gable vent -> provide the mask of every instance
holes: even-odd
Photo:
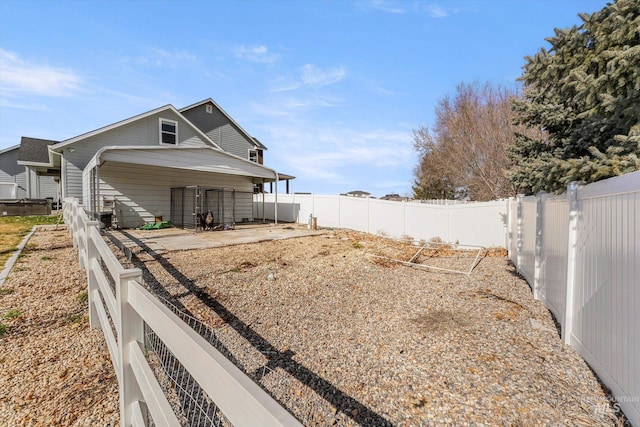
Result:
[[[214,113],[213,112],[213,106],[209,104],[207,104],[206,107],[206,112],[210,114]]]

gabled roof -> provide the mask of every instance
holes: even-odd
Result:
[[[252,139],[256,145],[256,146],[258,149],[267,150],[266,146],[263,145],[257,138],[253,137],[252,138]]]
[[[21,165],[28,165],[47,166],[52,164],[48,147],[59,142],[55,141],[28,137],[22,137],[19,149],[18,159],[17,163]]]
[[[205,104],[210,103],[218,109],[230,122],[236,126],[243,135],[250,141],[256,142],[256,147],[267,151],[267,147],[254,138],[245,130],[228,114],[211,98],[208,98],[204,100],[190,105],[180,109],[180,113],[193,109]]]
[[[370,193],[365,191],[357,190],[353,190],[355,191],[350,191],[346,193],[346,195],[353,196],[357,196],[361,197],[365,196],[369,196],[372,194]]]
[[[16,145],[8,147],[4,149],[0,149],[0,154],[5,154],[3,153],[9,152],[14,150],[19,149],[20,145],[21,144],[16,144]]]
[[[171,105],[169,104],[149,111],[109,125],[77,136],[63,141],[51,147],[51,150],[58,152],[63,148],[82,140],[108,131],[131,123],[164,111],[170,111],[174,113],[187,123],[203,140],[209,143],[216,148],[222,150],[220,146],[214,142],[196,126],[192,123]]]

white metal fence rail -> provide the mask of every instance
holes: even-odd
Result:
[[[534,296],[544,302],[560,323],[564,342],[574,346],[608,387],[633,425],[640,425],[640,171],[580,187],[572,183],[564,195],[556,196],[541,194],[535,197],[521,197],[511,200],[508,243],[510,259],[531,285]]]
[[[429,204],[416,202],[392,201],[346,196],[303,194],[278,194],[277,220],[307,224],[310,216],[316,217],[318,226],[344,228],[396,238],[410,237],[416,240],[427,240],[436,237],[448,242],[489,247],[505,245],[506,224],[508,200],[444,205]],[[275,219],[275,194],[256,194],[254,198],[254,218]]]
[[[97,222],[89,220],[84,210],[76,199],[65,199],[64,218],[73,237],[74,246],[78,248],[81,267],[87,271],[90,325],[103,331],[119,383],[120,415],[122,426],[145,425],[148,418],[157,426],[180,426],[179,416],[174,412],[145,356],[145,331],[150,329],[161,343],[178,361],[223,414],[227,423],[238,426],[300,426],[299,422],[264,391],[141,285],[142,275],[140,269],[124,269],[100,235]]]

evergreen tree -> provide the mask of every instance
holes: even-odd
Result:
[[[547,39],[551,46],[549,50],[542,49],[534,57],[527,57],[522,80],[525,85],[524,99],[516,99],[513,104],[518,123],[545,131],[548,137],[537,139],[517,134],[516,144],[509,149],[513,165],[509,172],[510,181],[522,192],[534,193],[540,190],[557,192],[563,190],[572,181],[592,182],[640,169],[640,0],[618,0],[592,15],[581,14],[582,25],[568,29],[555,29],[555,36]]]

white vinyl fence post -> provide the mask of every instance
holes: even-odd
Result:
[[[341,197],[340,195],[336,196],[338,197],[338,219],[337,217],[338,228],[341,228]]]
[[[117,340],[118,349],[119,391],[120,426],[127,427],[133,424],[133,404],[143,399],[142,393],[138,385],[131,366],[131,354],[130,345],[144,342],[143,321],[129,303],[128,298],[130,280],[142,280],[141,270],[137,269],[121,270],[116,279],[116,295],[119,320]]]
[[[370,198],[367,198],[367,224],[366,231],[367,233],[371,233],[370,226],[370,208],[371,210]]]
[[[402,203],[402,220],[403,232],[402,236],[403,238],[407,235],[406,228],[406,201],[403,200],[401,203]]]
[[[513,256],[512,251],[512,243],[513,235],[512,237],[513,229],[512,223],[513,221],[511,208],[512,198],[507,198],[506,223],[507,221],[506,228],[506,232],[505,241],[509,259],[512,259]]]
[[[504,231],[504,243],[507,250],[507,255],[511,260],[511,196],[505,200]]]
[[[85,224],[85,246],[86,256],[83,258],[87,261],[85,267],[88,287],[87,287],[89,319],[90,327],[94,329],[101,329],[100,321],[97,313],[96,302],[101,303],[98,289],[98,285],[95,273],[93,272],[94,264],[94,260],[99,259],[99,253],[96,246],[91,237],[91,229],[99,227],[99,221],[87,221]]]
[[[87,245],[88,237],[86,231],[86,223],[90,221],[87,221],[82,215],[82,207],[78,206],[76,213],[76,221],[77,219],[76,227],[78,235],[78,242],[79,262],[81,270],[83,269],[87,270]]]
[[[78,247],[78,211],[77,213],[78,207],[77,200],[73,200],[71,208],[70,217],[70,222],[69,226],[72,234],[73,247],[74,249]]]
[[[516,198],[516,211],[517,219],[516,252],[516,264],[517,272],[521,273],[522,260],[523,242],[523,206],[524,196],[519,194]]]
[[[291,203],[291,221],[295,223],[299,222],[298,221],[298,217],[300,217],[296,215],[295,194],[292,194]],[[299,214],[299,209],[298,212]]]
[[[543,219],[543,196],[544,192],[540,192],[536,197],[536,233],[534,257],[534,270],[533,293],[534,299],[539,299],[540,282],[542,255],[542,241],[543,237],[542,233]]]
[[[576,272],[577,250],[579,213],[578,200],[578,182],[571,182],[567,188],[567,194],[569,205],[569,224],[568,243],[567,266],[567,278],[565,300],[565,308],[562,325],[561,324],[562,337],[565,344],[570,344],[573,325],[574,303],[574,291],[576,284]]]

